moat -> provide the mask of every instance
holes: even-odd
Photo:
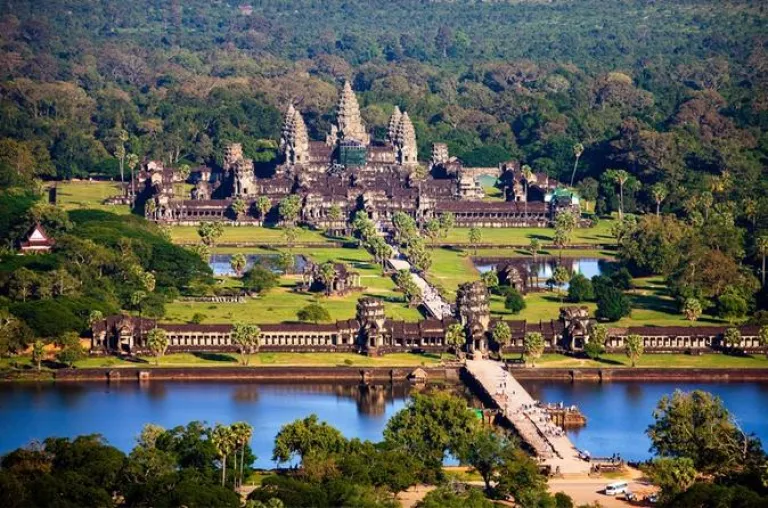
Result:
[[[100,433],[112,444],[123,450],[130,450],[142,426],[149,421],[169,428],[195,420],[226,423],[243,420],[255,426],[253,445],[258,467],[272,467],[271,454],[273,439],[281,425],[313,413],[341,430],[346,436],[380,441],[386,421],[406,404],[410,387],[406,385],[378,386],[362,389],[356,385],[342,384],[283,385],[240,382],[154,382],[143,384],[125,382],[118,384],[88,383],[64,384],[0,384],[0,454],[44,437]],[[641,460],[649,457],[649,443],[643,432],[652,419],[652,412],[658,399],[678,388],[685,390],[703,389],[720,396],[745,430],[768,442],[768,422],[762,410],[768,403],[768,383],[654,383],[620,382],[600,384],[523,381],[523,385],[533,397],[546,402],[562,402],[579,406],[589,420],[586,427],[568,432],[570,437],[579,448],[588,450],[595,456],[617,453],[630,460]]]

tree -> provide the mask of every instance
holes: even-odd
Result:
[[[335,278],[336,278],[336,268],[334,262],[328,261],[319,266],[318,272],[318,276],[324,287],[325,292],[326,296],[330,296]]]
[[[481,279],[488,289],[493,289],[499,286],[499,279],[497,274],[495,270],[491,269],[481,274]]]
[[[232,334],[232,341],[238,348],[242,365],[247,366],[249,362],[249,356],[259,350],[261,330],[257,325],[242,323],[233,323]]]
[[[75,362],[84,358],[85,358],[86,354],[81,345],[79,335],[73,332],[68,332],[62,336],[59,340],[61,347],[60,351],[57,353],[56,358],[59,362],[64,363],[67,367],[72,368]]]
[[[597,318],[609,321],[617,321],[622,318],[631,314],[631,303],[628,297],[620,290],[612,286],[608,286],[599,290],[595,285],[595,291],[597,299],[597,308],[595,314]]]
[[[733,323],[746,315],[748,308],[747,302],[741,294],[733,287],[729,287],[724,294],[720,295],[717,301],[717,312],[719,317],[726,319],[729,323]]]
[[[91,326],[91,327],[96,323],[104,319],[103,313],[99,310],[93,310],[89,313],[88,322],[89,326]]]
[[[247,259],[245,255],[241,253],[236,253],[231,257],[230,262],[230,266],[235,273],[237,277],[242,277],[245,268],[247,264]]]
[[[445,335],[445,341],[447,345],[451,346],[456,354],[458,354],[461,348],[466,342],[466,337],[464,327],[458,323],[453,323],[447,328]]]
[[[622,170],[610,169],[605,173],[608,178],[614,182],[619,185],[620,208],[619,209],[619,220],[623,220],[624,202],[624,188],[627,183],[631,177],[626,171]]]
[[[541,245],[540,241],[536,238],[532,238],[530,241],[529,245],[527,248],[528,251],[534,259],[535,260],[539,251],[541,250]]]
[[[644,352],[644,346],[642,336],[635,334],[629,334],[625,340],[625,352],[631,363],[632,368],[636,366],[637,360],[641,357]]]
[[[584,352],[587,356],[589,358],[593,360],[598,360],[601,355],[605,353],[605,346],[597,340],[590,338],[588,342],[584,346]]]
[[[250,442],[253,434],[253,427],[246,422],[235,422],[230,426],[230,430],[235,447],[234,451],[235,455],[235,459],[234,463],[236,476],[235,487],[236,489],[242,485],[244,475],[246,448]],[[238,462],[237,455],[238,449],[241,453],[240,464],[238,470]]]
[[[741,333],[738,329],[733,327],[730,327],[725,330],[723,337],[723,341],[725,346],[731,350],[735,350],[741,345],[742,339]]]
[[[35,363],[38,373],[41,369],[41,363],[44,358],[45,352],[44,348],[45,346],[44,342],[38,339],[33,343],[32,356],[32,361]]]
[[[158,328],[154,328],[148,332],[146,338],[146,342],[147,346],[154,356],[156,365],[159,365],[159,360],[165,353],[168,347],[169,343],[165,330]]]
[[[276,286],[279,280],[279,276],[273,271],[259,264],[254,264],[244,275],[241,280],[242,285],[245,290],[250,292],[261,293],[268,291]]]
[[[487,498],[481,489],[470,487],[462,491],[455,490],[449,485],[445,485],[437,488],[428,492],[426,496],[417,503],[414,508],[493,508],[496,504]]]
[[[578,163],[580,158],[584,151],[584,147],[582,143],[578,143],[573,146],[573,152],[575,157],[575,161],[571,179],[570,186],[573,187]]]
[[[298,229],[293,226],[287,226],[283,228],[282,233],[285,242],[287,246],[289,251],[292,249],[298,237]]]
[[[468,236],[468,240],[474,251],[474,255],[477,255],[477,251],[478,245],[482,240],[482,232],[478,227],[473,227],[469,229]]]
[[[227,458],[235,449],[235,440],[230,428],[227,426],[218,424],[212,429],[210,438],[218,456],[220,457],[221,469],[222,473],[221,480],[221,486],[225,486]]]
[[[666,457],[655,458],[649,463],[641,467],[642,471],[648,478],[652,484],[661,488],[661,498],[662,502],[667,502],[671,500],[679,494],[686,491],[693,485],[696,480],[698,473],[695,468],[693,460],[687,457],[672,458]]]
[[[242,198],[238,197],[233,200],[230,206],[232,211],[237,219],[241,219],[242,215],[246,213],[247,209],[247,204]]]
[[[311,414],[308,418],[296,420],[281,427],[275,439],[272,459],[279,463],[288,462],[297,454],[302,461],[310,455],[317,457],[326,457],[331,454],[343,452],[347,445],[347,441],[339,431],[325,422],[319,422],[316,414]]]
[[[413,267],[422,272],[427,272],[432,264],[432,257],[430,252],[426,248],[422,239],[417,237],[413,237],[409,241],[406,248],[406,252],[409,260],[413,266]]]
[[[608,337],[608,330],[605,325],[596,323],[591,326],[590,331],[590,335],[584,349],[585,354],[591,359],[596,360],[605,352],[605,347]]]
[[[571,210],[560,210],[555,217],[555,228],[554,243],[560,250],[560,255],[562,258],[562,250],[571,243],[572,236],[577,224],[577,217]]]
[[[661,203],[667,196],[668,191],[665,185],[659,182],[655,184],[651,187],[651,193],[653,197],[656,204],[656,215],[659,216]]]
[[[676,391],[670,396],[663,396],[653,413],[654,421],[646,431],[652,442],[651,450],[660,457],[679,458],[687,457],[692,460],[695,468],[705,474],[724,475],[739,472],[753,464],[755,459],[762,463],[762,453],[758,452],[758,443],[740,429],[724,405],[721,399],[707,392],[697,390],[690,392]]]
[[[434,243],[441,234],[441,226],[439,220],[435,218],[431,218],[424,225],[424,233],[430,240],[434,249]]]
[[[330,321],[331,317],[327,309],[318,303],[312,303],[297,311],[297,318],[301,321],[310,321],[316,323],[323,321]]]
[[[212,253],[214,252],[216,242],[222,235],[224,231],[223,226],[220,222],[203,222],[198,226],[197,231],[204,245],[210,248]]]
[[[119,142],[115,149],[115,157],[118,159],[120,171],[121,185],[122,189],[124,185],[124,166],[126,151],[124,143],[128,140],[128,134],[125,130],[121,130],[118,134],[117,138]]]
[[[523,296],[519,291],[512,287],[508,287],[505,291],[505,308],[514,314],[518,314],[519,313],[526,308],[526,304],[525,300]]]
[[[547,478],[539,472],[539,466],[536,461],[522,450],[510,448],[506,453],[498,472],[498,479],[494,494],[503,498],[514,496],[516,506],[527,507],[537,507],[552,506],[553,502],[548,491]]]
[[[279,202],[278,209],[279,215],[284,224],[292,225],[298,217],[301,207],[301,199],[299,195],[292,194],[283,199]]]
[[[501,347],[506,345],[510,342],[511,338],[511,331],[509,326],[503,321],[498,321],[494,326],[492,332],[492,337],[495,342]]]
[[[136,192],[135,189],[135,169],[139,162],[139,156],[133,153],[129,153],[126,158],[126,163],[131,172],[131,195],[132,199],[135,199]]]
[[[758,335],[759,343],[763,348],[768,348],[768,325],[765,325],[760,328]],[[768,355],[768,349],[765,349],[766,355]]]
[[[384,433],[385,443],[393,449],[402,450],[411,455],[422,459],[427,469],[438,472],[441,468],[443,459],[447,451],[458,457],[464,456],[478,423],[473,413],[468,409],[465,400],[442,391],[427,395],[415,394],[405,407],[388,420]]]
[[[476,430],[470,438],[465,454],[462,458],[462,462],[469,464],[480,474],[485,484],[486,491],[490,491],[491,487],[491,481],[504,462],[505,455],[509,454],[513,446],[510,442],[507,437],[501,434],[492,428],[484,427]]]
[[[451,229],[455,228],[455,217],[453,213],[447,212],[440,215],[439,219],[441,232],[441,237],[447,237]]]
[[[683,307],[683,312],[687,320],[691,321],[695,321],[701,316],[702,312],[702,307],[700,302],[697,298],[690,297],[685,300]]]
[[[757,250],[761,257],[762,262],[761,275],[761,281],[764,288],[766,284],[766,258],[768,255],[768,235],[765,235],[758,238],[756,242]]]
[[[538,332],[528,332],[524,337],[523,345],[524,349],[523,356],[526,362],[530,361],[531,366],[535,367],[535,361],[540,358],[544,351],[546,346],[543,335]]]
[[[565,267],[561,265],[557,265],[553,273],[552,281],[560,288],[569,280],[570,276],[568,271]],[[563,299],[563,295],[562,291],[559,291],[560,295],[560,300],[562,304]]]
[[[578,303],[594,299],[594,290],[591,281],[582,274],[577,272],[570,278],[567,295],[568,293],[567,301],[574,303]]]
[[[268,213],[272,206],[271,200],[266,196],[259,196],[256,201],[256,207],[259,212],[259,216],[261,219],[264,226],[266,223],[266,217]]]

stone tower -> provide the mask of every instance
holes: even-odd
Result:
[[[395,106],[392,114],[390,118],[388,126],[387,139],[390,142],[394,144],[397,136],[397,130],[401,120],[402,114],[398,106]]]
[[[255,195],[257,190],[256,187],[254,169],[252,160],[244,158],[242,147],[241,143],[232,143],[227,146],[225,153],[223,168],[226,172],[231,172],[233,179],[233,197],[246,197]]]
[[[375,354],[377,348],[384,345],[385,312],[383,303],[379,300],[374,298],[366,297],[358,300],[356,311],[356,318],[360,324],[360,344],[364,350]]]
[[[302,116],[291,103],[286,113],[280,141],[280,150],[284,157],[286,162],[290,164],[300,164],[308,162],[309,158],[309,140],[305,123]]]
[[[398,150],[398,162],[403,165],[414,165],[418,164],[417,155],[417,148],[415,132],[413,125],[406,111],[401,116],[397,129],[395,143]]]
[[[370,145],[370,137],[362,121],[358,101],[348,81],[345,81],[343,88],[340,95],[337,107],[337,120],[336,129],[332,129],[331,136],[341,140],[354,140],[366,146]],[[335,139],[330,140],[335,142]]]
[[[481,354],[487,351],[487,334],[490,323],[489,297],[488,290],[484,283],[480,281],[461,284],[457,291],[456,307],[459,321],[465,328],[468,341],[468,352]]]
[[[434,143],[432,146],[431,163],[434,165],[446,164],[445,163],[449,162],[449,155],[448,148],[447,144],[443,143]]]

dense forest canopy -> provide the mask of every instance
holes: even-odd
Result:
[[[469,165],[493,165],[513,157],[568,182],[577,142],[585,147],[575,179],[585,197],[597,201],[599,213],[618,209],[618,185],[605,175],[608,168],[628,170],[631,179],[622,188],[625,212],[655,210],[654,183],[665,187],[661,210],[679,212],[710,201],[727,202],[740,225],[760,231],[768,221],[768,185],[765,170],[768,147],[768,59],[766,53],[768,17],[763,2],[594,0],[541,2],[283,1],[17,1],[0,2],[0,181],[8,186],[36,176],[69,178],[97,174],[117,175],[119,149],[171,163],[218,164],[226,142],[243,142],[246,155],[265,165],[274,163],[283,109],[292,100],[305,115],[311,135],[320,140],[332,119],[339,81],[349,77],[360,95],[364,120],[381,137],[394,104],[408,110],[417,130],[421,158],[427,159],[433,141],[443,141]]]

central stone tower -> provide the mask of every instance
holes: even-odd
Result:
[[[362,121],[358,101],[348,81],[345,81],[339,99],[337,106],[337,124],[332,126],[330,135],[328,136],[327,143],[332,146],[341,141],[353,141],[365,146],[370,145],[370,136],[367,132],[365,126]]]

